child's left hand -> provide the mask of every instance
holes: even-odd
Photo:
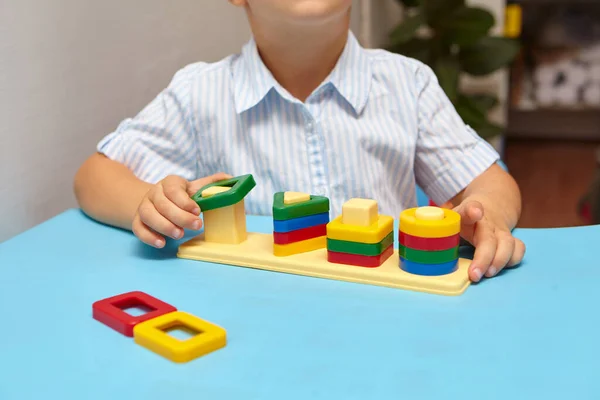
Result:
[[[485,209],[480,202],[475,200],[466,200],[453,209],[461,215],[461,236],[475,247],[475,253],[469,271],[470,279],[475,282],[481,281],[482,276],[492,277],[499,273],[503,268],[516,266],[522,261],[525,251],[525,244],[520,240],[513,237],[510,228],[498,217],[494,216],[493,212]]]

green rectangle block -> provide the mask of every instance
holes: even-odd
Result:
[[[425,264],[441,264],[450,262],[458,258],[459,248],[458,246],[447,250],[439,251],[425,251],[412,249],[401,245],[399,245],[399,255],[404,258],[413,262]]]
[[[392,230],[382,241],[373,244],[338,240],[327,238],[327,249],[330,251],[357,255],[372,256],[377,256],[384,252],[394,241],[394,232]]]

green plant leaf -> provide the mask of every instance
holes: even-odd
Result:
[[[414,38],[417,31],[423,24],[425,22],[425,18],[421,13],[408,17],[401,23],[391,32],[390,37],[391,45],[394,46],[400,44],[405,43]]]
[[[498,97],[490,94],[477,94],[475,95],[469,95],[467,96],[472,104],[478,108],[482,111],[486,113],[490,111],[494,107],[500,103]]]
[[[432,48],[431,39],[421,38],[417,38],[415,37],[407,42],[394,45],[388,47],[388,50],[392,52],[416,59],[428,65],[431,65],[432,57]]]
[[[473,98],[462,94],[459,94],[454,105],[458,113],[465,123],[477,132],[480,137],[488,139],[503,133],[503,127],[489,121],[487,117],[487,112],[482,105],[473,100]]]
[[[460,72],[460,65],[456,59],[452,57],[445,57],[437,60],[433,69],[438,79],[440,85],[450,100],[454,102],[456,100],[458,93],[459,78]]]
[[[420,4],[420,0],[397,0],[401,5],[407,8],[414,7],[418,7]]]
[[[520,44],[517,40],[501,37],[486,36],[481,38],[475,43],[471,45],[462,47],[459,53],[459,60],[463,71],[474,76],[484,76],[506,66],[512,62],[520,50]]]
[[[466,7],[462,6],[452,12],[449,16],[439,23],[438,28],[446,43],[462,45],[470,45],[475,43],[488,33],[495,23],[495,18],[488,10],[476,7]]]
[[[436,28],[440,22],[446,20],[451,13],[458,8],[465,5],[465,0],[421,0],[421,7],[425,14],[427,23],[432,27]]]
[[[487,121],[484,125],[479,127],[476,131],[481,138],[487,139],[500,135],[504,133],[504,128],[501,126],[491,122]]]
[[[466,124],[470,125],[472,128],[477,130],[479,127],[485,124],[487,120],[486,113],[474,104],[467,96],[461,94],[458,95],[454,105],[458,113]]]

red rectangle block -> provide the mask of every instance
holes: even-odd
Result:
[[[274,243],[283,245],[297,242],[314,238],[322,236],[326,236],[327,232],[327,224],[319,225],[283,233],[283,232],[273,232]]]
[[[393,244],[391,244],[380,255],[374,256],[368,256],[345,253],[328,251],[327,256],[328,262],[333,263],[351,265],[370,268],[378,267],[382,265],[394,252]]]
[[[126,336],[133,337],[133,330],[134,326],[141,322],[154,318],[167,313],[177,311],[177,309],[169,304],[140,291],[134,291],[97,301],[93,305],[93,318]],[[132,307],[144,307],[151,310],[143,315],[135,316],[131,315],[124,310]]]
[[[460,240],[460,234],[458,234],[446,237],[436,238],[426,238],[409,235],[401,231],[398,232],[399,239],[399,244],[405,247],[416,250],[427,251],[440,251],[447,250],[459,246]]]

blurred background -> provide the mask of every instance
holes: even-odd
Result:
[[[501,0],[441,1],[439,9],[422,11],[415,0],[353,0],[352,30],[365,47],[382,47],[430,62],[463,117],[500,151],[506,165],[522,188],[524,205],[521,227],[561,227],[596,223],[600,205],[597,151],[600,140],[600,10],[595,0],[525,0],[514,2]],[[216,60],[238,51],[250,36],[244,13],[224,0],[181,0],[173,2],[154,0],[115,1],[59,0],[50,3],[31,0],[0,0],[0,242],[76,205],[71,184],[76,170],[103,136],[114,129],[122,119],[135,114],[166,86],[177,69],[191,62]],[[443,54],[433,52],[432,37],[442,37]]]

